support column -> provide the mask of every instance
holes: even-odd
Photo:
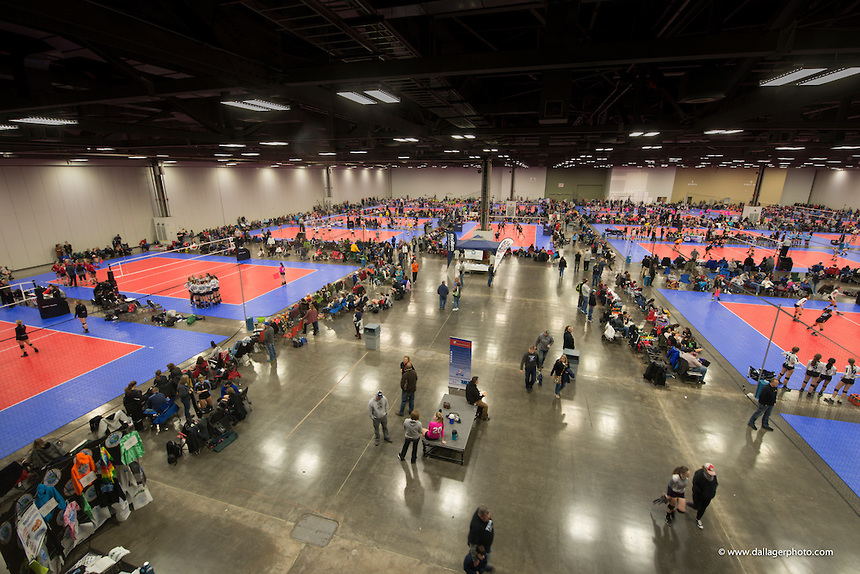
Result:
[[[756,180],[752,197],[750,201],[750,206],[759,206],[759,200],[764,174],[766,168],[763,166],[758,169],[757,174]]]
[[[324,202],[326,207],[330,207],[332,204],[332,193],[331,174],[332,166],[325,166],[325,198]]]
[[[154,159],[150,164],[150,175],[152,179],[154,192],[156,211],[155,217],[168,217],[170,216],[163,176],[163,167],[160,161]]]
[[[511,171],[511,180],[510,195],[509,199],[514,201],[515,197],[515,179],[517,166],[512,164]]]
[[[481,201],[480,224],[480,230],[486,231],[490,230],[489,221],[490,196],[489,191],[492,165],[492,161],[488,156],[482,159]]]

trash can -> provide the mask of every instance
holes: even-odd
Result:
[[[577,374],[580,357],[580,351],[573,349],[565,349],[563,351],[567,358],[569,367],[575,379]]]
[[[248,332],[253,332],[255,327],[255,319],[252,317],[247,317],[246,320],[246,328]]]
[[[368,323],[364,328],[364,334],[366,349],[375,350],[379,348],[381,329],[381,325]]]

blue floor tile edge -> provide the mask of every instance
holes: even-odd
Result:
[[[141,382],[151,379],[156,369],[164,369],[167,363],[172,362],[177,364],[207,349],[211,341],[222,341],[222,336],[183,330],[183,326],[169,328],[122,322],[107,322],[92,317],[89,323],[91,336],[140,346],[141,347],[120,358],[0,411],[0,457],[5,457],[30,443],[36,438],[46,436],[64,425],[121,395],[125,386],[132,380]],[[80,323],[67,319],[41,321],[36,309],[28,307],[16,307],[0,311],[0,319],[7,321],[20,319],[30,327],[48,327],[57,331],[80,335]],[[44,346],[40,355],[49,357],[50,347]]]
[[[860,459],[858,455],[857,445],[860,441],[860,424],[844,421],[840,421],[795,415],[783,414],[782,417],[846,484],[856,495],[860,496]]]

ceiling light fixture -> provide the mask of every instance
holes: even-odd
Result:
[[[658,135],[661,133],[658,131],[651,131],[643,134],[643,137],[653,137]]]
[[[136,156],[128,156],[128,159],[147,159],[147,156],[140,156],[134,155]]]
[[[260,155],[260,153],[256,152],[245,152],[241,153],[242,156],[251,157],[255,157]]]
[[[319,152],[319,154],[317,155],[324,156],[335,156],[336,154],[336,152]]]
[[[367,150],[350,150],[350,154],[366,154],[368,153]]]
[[[225,144],[219,144],[219,147],[230,148],[243,148],[247,146],[245,144],[233,143],[227,143]]]
[[[798,151],[803,150],[806,148],[803,146],[779,146],[781,147],[776,147],[775,150],[780,151]]]
[[[780,86],[800,80],[819,73],[827,69],[825,68],[802,68],[802,67],[770,79],[760,81],[760,87],[771,87]]]
[[[405,143],[412,143],[420,141],[416,138],[410,137],[402,137],[400,138],[394,138],[392,139],[396,142]]]
[[[632,132],[628,135],[631,137],[639,137],[643,135],[645,133],[640,131],[634,131],[636,132]]]
[[[6,124],[0,124],[0,130],[12,130],[19,129],[19,126]]]
[[[464,137],[463,135],[456,134],[451,136],[453,140],[454,139],[456,140],[460,140],[464,139]]]
[[[263,141],[265,142],[260,142],[259,141],[260,145],[271,146],[286,146],[290,144],[288,142],[278,141]]]
[[[728,135],[740,133],[745,130],[739,129],[712,129],[714,130],[709,130],[703,131],[704,135]]]
[[[12,122],[31,124],[36,125],[55,126],[74,125],[79,124],[77,120],[57,118],[52,118],[36,116],[27,117],[8,120]]]
[[[229,106],[252,111],[266,112],[273,111],[288,111],[292,108],[288,105],[284,105],[264,100],[254,99],[247,99],[249,100],[235,101],[223,101],[222,104]]]
[[[115,151],[115,148],[109,147],[98,147],[97,146],[96,151]]]
[[[230,157],[234,154],[230,153],[215,153],[214,156],[217,157]]]
[[[860,67],[847,67],[834,70],[807,80],[801,82],[797,85],[807,86],[812,85],[820,85],[828,83],[852,76],[860,73]]]
[[[364,90],[364,93],[384,103],[398,103],[402,100],[400,98],[384,90],[378,89],[373,89],[371,90]]]
[[[71,162],[86,162],[89,160],[86,158],[72,158],[67,161]]]
[[[404,160],[405,159],[410,159],[410,156],[406,155],[407,156],[398,156],[398,159]]]
[[[337,92],[337,95],[354,102],[363,105],[370,105],[378,103],[375,100],[352,91],[344,91],[342,92]]]
[[[302,159],[300,158],[290,158],[289,161],[302,161]]]
[[[835,146],[830,149],[837,150],[853,150],[860,149],[860,145],[838,145],[840,146]]]

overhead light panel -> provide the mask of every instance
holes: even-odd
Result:
[[[166,165],[169,164],[174,164],[178,162],[175,160],[166,160],[162,162]]]
[[[245,152],[241,153],[242,156],[251,157],[255,157],[260,155],[260,153],[256,152]]]
[[[398,156],[398,159],[404,160],[405,159],[410,159],[410,156]]]
[[[711,130],[704,131],[704,135],[728,135],[740,133],[745,130],[739,129],[715,129]]]
[[[410,137],[403,137],[399,138],[394,138],[392,139],[396,142],[405,143],[414,143],[420,141],[416,138]]]
[[[343,92],[337,92],[337,95],[354,102],[363,105],[370,105],[378,103],[373,99],[351,91],[345,91]]]
[[[798,81],[826,70],[826,68],[799,68],[776,77],[766,80],[760,81],[760,87],[772,87],[779,86]]]
[[[779,146],[781,147],[776,147],[775,150],[780,151],[798,151],[803,150],[806,148],[803,146]]]
[[[335,156],[336,154],[336,152],[319,152],[319,154],[317,155],[324,156]]]
[[[128,159],[147,159],[147,156],[128,156]]]
[[[398,103],[401,101],[400,98],[386,91],[379,89],[374,89],[372,90],[365,90],[364,93],[384,103]]]
[[[225,144],[219,144],[219,147],[230,148],[243,148],[247,146],[245,144],[233,143],[227,143]]]
[[[350,154],[366,154],[368,153],[367,150],[350,150]]]
[[[289,105],[285,105],[258,99],[247,99],[249,100],[235,101],[223,101],[222,104],[229,106],[252,111],[266,112],[273,111],[288,111],[291,109]]]
[[[69,158],[69,162],[73,162],[78,163],[82,162],[86,162],[89,160],[86,158],[71,158],[70,160]]]
[[[273,146],[286,146],[290,144],[288,142],[280,141],[266,141],[264,142],[260,142],[259,141],[260,145]]]
[[[464,137],[463,135],[456,134],[451,136],[453,140],[454,139],[456,140],[460,140],[464,139]]]
[[[649,131],[651,132],[646,132],[643,134],[643,137],[651,137],[659,135],[661,133],[658,131]]]
[[[19,126],[6,124],[0,124],[0,130],[14,130],[19,128]]]
[[[300,158],[290,158],[289,161],[302,161],[302,159]]]
[[[36,116],[27,117],[8,120],[12,122],[31,124],[35,125],[54,126],[74,125],[79,124],[77,120],[57,118],[52,118]]]
[[[835,81],[858,74],[860,71],[860,67],[847,67],[834,70],[807,80],[798,83],[801,85],[808,86],[813,85],[820,85]]]
[[[634,131],[636,132],[632,132],[628,135],[631,137],[639,137],[643,135],[645,133],[640,131]]]
[[[97,146],[96,151],[115,151],[115,148],[109,147],[98,147]]]
[[[840,146],[835,146],[830,149],[834,150],[853,150],[860,149],[860,145],[838,145]]]
[[[215,153],[214,156],[217,157],[230,157],[234,154],[230,153]]]
[[[289,105],[281,104],[264,100],[256,99],[251,99],[249,100],[245,100],[244,103],[264,108],[267,111],[288,111],[292,108]]]

